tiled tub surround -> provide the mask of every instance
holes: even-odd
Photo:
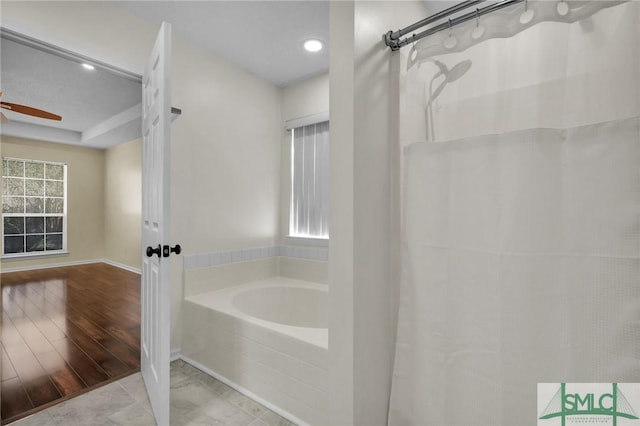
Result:
[[[205,258],[210,254],[186,256],[184,264],[184,296],[188,297],[197,294],[216,290],[257,280],[277,276],[282,276],[301,280],[326,284],[328,280],[328,262],[295,257],[279,256],[271,256],[249,260],[213,265],[204,263]],[[194,258],[202,258],[203,260],[200,267],[189,267],[189,257],[192,263]]]
[[[327,402],[327,349],[328,331],[326,325],[328,315],[326,307],[328,272],[325,248],[311,248],[280,246],[187,256],[185,260],[182,358],[260,402],[296,423],[326,424]]]
[[[296,423],[326,424],[327,402],[327,349],[328,339],[326,303],[327,285],[280,277],[271,277],[186,297],[184,302],[183,359],[206,371]],[[296,322],[309,327],[295,326]]]
[[[277,257],[284,257],[302,259],[325,262],[328,260],[328,249],[325,247],[309,247],[280,245],[282,246],[273,246],[249,248],[220,252],[193,254],[184,255],[184,269],[189,270],[249,261],[254,260],[265,259]]]

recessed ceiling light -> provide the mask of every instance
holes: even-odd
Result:
[[[95,67],[93,65],[85,63],[84,64],[83,62],[82,67],[88,70],[95,70]]]
[[[323,49],[323,43],[320,41],[315,39],[311,39],[304,42],[304,48],[309,52],[315,53]]]

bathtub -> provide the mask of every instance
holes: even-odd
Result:
[[[185,360],[209,373],[296,423],[309,424],[326,424],[327,402],[328,313],[326,285],[281,277],[273,277],[186,297],[183,306],[183,344],[182,355]]]

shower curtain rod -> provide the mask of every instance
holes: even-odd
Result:
[[[405,46],[425,37],[429,36],[457,25],[515,4],[520,3],[527,0],[506,0],[481,8],[477,8],[472,12],[453,18],[449,18],[448,20],[417,34],[413,34],[403,39],[401,37],[419,28],[447,17],[458,12],[478,4],[487,0],[468,0],[439,12],[400,30],[387,32],[384,36],[385,43],[392,51],[396,51]]]

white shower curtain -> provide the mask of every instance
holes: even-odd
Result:
[[[402,273],[396,352],[389,416],[389,425],[528,425],[537,423],[536,383],[544,382],[640,382],[640,65],[640,4],[632,2],[598,12],[591,19],[573,24],[541,24],[506,40],[489,40],[465,51],[437,58],[449,68],[467,59],[474,63],[468,73],[445,87],[434,101],[425,90],[437,69],[428,62],[406,72],[402,97],[403,190]],[[432,103],[434,120],[427,120],[415,113]],[[436,142],[424,141],[432,131]]]

